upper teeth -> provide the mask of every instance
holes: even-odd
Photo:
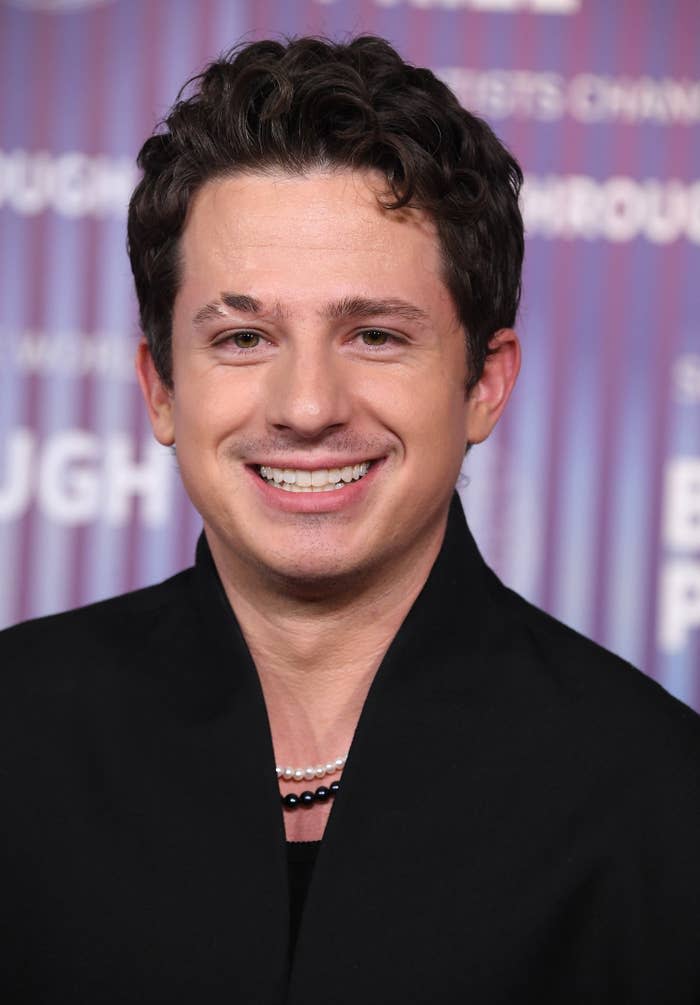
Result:
[[[283,469],[262,465],[259,470],[262,477],[267,480],[273,482],[281,488],[294,491],[304,491],[325,490],[341,488],[346,484],[359,479],[366,474],[370,466],[370,462],[364,462],[360,464],[351,465],[340,468],[308,470],[304,469]]]

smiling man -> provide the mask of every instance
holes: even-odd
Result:
[[[468,367],[464,332],[445,284],[435,226],[420,210],[391,211],[381,206],[387,183],[377,171],[325,166],[294,174],[279,169],[207,181],[192,200],[180,247],[181,279],[173,310],[172,382],[164,386],[146,342],[140,347],[139,370],[159,441],[176,445],[180,469],[189,493],[204,518],[209,545],[228,590],[259,593],[265,612],[270,588],[281,605],[299,592],[328,599],[329,579],[334,593],[383,596],[386,605],[396,593],[401,622],[408,590],[414,596],[424,583],[442,542],[449,504],[467,444],[487,436],[517,373],[517,341],[510,330],[493,333],[500,351],[475,394],[467,395]]]
[[[700,735],[697,716],[636,671],[509,592],[482,562],[453,491],[464,453],[489,435],[507,402],[520,366],[515,331],[523,246],[519,167],[485,124],[469,114],[428,70],[411,68],[381,39],[358,38],[345,46],[315,39],[253,43],[209,66],[140,153],[143,176],[130,205],[129,246],[144,332],[136,366],[156,438],[175,449],[182,479],[204,522],[195,566],[161,585],[5,632],[0,647],[4,673],[2,797],[9,839],[3,886],[3,1002],[324,1003],[582,1003],[690,1005],[700,1000]]]

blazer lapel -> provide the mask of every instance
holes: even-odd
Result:
[[[484,651],[489,607],[487,594],[499,585],[478,554],[455,495],[443,547],[426,584],[385,656],[365,703],[317,861],[298,942],[289,1001],[293,1003],[430,1000],[430,994],[395,998],[388,992],[403,964],[381,956],[403,945],[411,954],[420,954],[421,918],[417,914],[428,890],[428,908],[435,903],[435,863],[453,851],[443,843],[453,841],[454,806],[464,802],[469,768],[480,758],[478,722],[486,670]],[[385,938],[387,924],[397,929]]]
[[[179,868],[185,871],[193,929],[198,932],[202,967],[214,961],[219,972],[212,976],[212,986],[236,989],[235,1000],[268,1005],[284,1000],[288,977],[288,895],[284,833],[269,726],[257,673],[219,580],[203,535],[199,540],[190,609],[175,606],[153,642],[169,684],[169,701],[176,706],[180,759],[178,778],[183,834],[174,833],[166,856],[180,859]]]

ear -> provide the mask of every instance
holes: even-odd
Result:
[[[521,358],[520,343],[513,329],[501,329],[494,334],[489,343],[490,353],[486,359],[482,376],[469,393],[467,404],[466,435],[468,445],[481,442],[488,437],[502,413],[513,389],[520,369]]]
[[[148,411],[155,438],[163,445],[170,446],[175,443],[172,391],[166,387],[156,369],[152,356],[145,339],[138,346],[135,361],[135,369]]]

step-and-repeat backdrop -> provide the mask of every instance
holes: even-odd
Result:
[[[469,108],[484,116],[518,156],[526,174],[524,206],[528,236],[524,299],[519,326],[525,363],[514,401],[492,440],[470,453],[459,489],[484,555],[507,582],[540,606],[632,661],[685,701],[700,709],[700,6],[694,0],[0,0],[0,627],[153,582],[190,563],[199,521],[180,489],[172,456],[151,440],[130,363],[139,334],[125,247],[125,209],[136,175],[133,157],[184,81],[237,39],[320,32],[340,39],[361,31],[384,35],[411,61],[434,68]]]

